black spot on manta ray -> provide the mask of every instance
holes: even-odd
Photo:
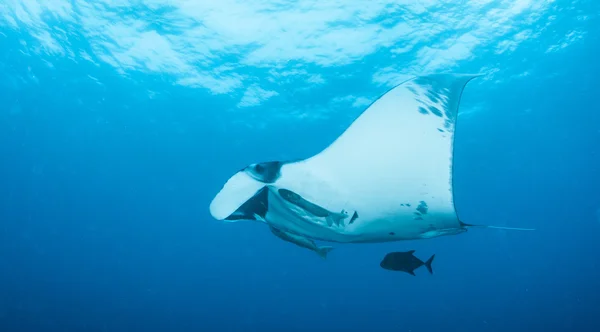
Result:
[[[446,120],[444,124],[445,129],[450,130],[452,126],[452,124],[453,122],[449,120]]]
[[[434,106],[430,106],[429,109],[430,112],[439,117],[442,117],[443,115],[441,111],[436,107]]]
[[[416,77],[413,81],[414,84],[423,86],[424,85],[425,85],[430,82],[429,81],[427,77]]]
[[[453,118],[454,114],[453,114],[451,109],[446,100],[446,102],[443,103],[443,107],[446,117],[451,118],[449,119]]]
[[[351,221],[350,219],[349,224],[352,224],[358,217],[358,215],[356,211],[355,211],[351,218]]]
[[[418,93],[415,88],[409,85],[405,88],[409,91],[414,94],[418,94]]]
[[[439,98],[439,94],[436,93],[431,91],[427,91],[426,94],[426,95],[432,102],[437,103],[438,103],[440,99]]]
[[[422,214],[427,214],[428,210],[428,207],[426,203],[427,202],[421,201],[420,202],[417,208],[416,208],[418,212],[420,212]]]

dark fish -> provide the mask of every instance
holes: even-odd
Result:
[[[424,265],[426,266],[431,275],[433,273],[431,264],[435,256],[435,254],[430,257],[426,262],[421,261],[421,260],[413,255],[416,250],[411,250],[406,252],[393,252],[386,254],[386,255],[381,262],[380,265],[383,269],[394,271],[400,271],[408,273],[415,277],[414,270]]]

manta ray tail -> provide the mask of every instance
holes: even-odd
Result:
[[[320,246],[322,247],[318,247],[318,249],[317,253],[321,258],[325,259],[327,258],[327,254],[334,249],[334,247],[328,246]]]
[[[468,224],[461,221],[459,221],[462,227],[469,228],[474,228],[472,227],[479,228],[498,229],[505,230],[509,230],[528,231],[533,231],[536,229],[526,228],[504,227],[500,226],[480,225],[472,224]]]

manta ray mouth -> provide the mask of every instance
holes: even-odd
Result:
[[[211,214],[222,221],[233,222],[243,220],[258,220],[268,222],[270,213],[274,212],[278,217],[270,216],[276,219],[270,221],[277,223],[284,213],[286,220],[302,220],[302,224],[307,223],[331,229],[342,229],[355,221],[358,217],[356,210],[351,214],[343,210],[339,212],[331,211],[302,197],[294,191],[255,181],[253,176],[247,176],[246,172],[242,171],[233,177],[213,201],[211,205]]]
[[[266,186],[275,183],[281,176],[281,167],[287,162],[277,161],[264,162],[252,164],[245,167],[232,176],[226,183],[210,204],[210,213],[216,220],[231,221],[243,219],[254,220],[253,214],[267,208],[266,194],[259,195],[261,190]],[[263,214],[258,213],[260,217]]]
[[[248,200],[241,205],[236,211],[224,219],[226,221],[249,220],[254,220],[265,219],[268,209],[268,191],[267,187],[264,187]]]

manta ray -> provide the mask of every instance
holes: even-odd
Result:
[[[453,185],[454,135],[457,129],[457,115],[462,94],[468,82],[481,75],[437,74],[411,78],[395,86],[375,100],[331,144],[309,158],[297,160],[279,160],[254,163],[243,168],[229,178],[210,204],[210,213],[215,219],[230,222],[253,220],[264,222],[282,238],[293,243],[317,240],[342,243],[374,243],[432,238],[463,233],[473,227],[522,230],[533,229],[503,227],[465,223],[458,216],[453,197]]]

